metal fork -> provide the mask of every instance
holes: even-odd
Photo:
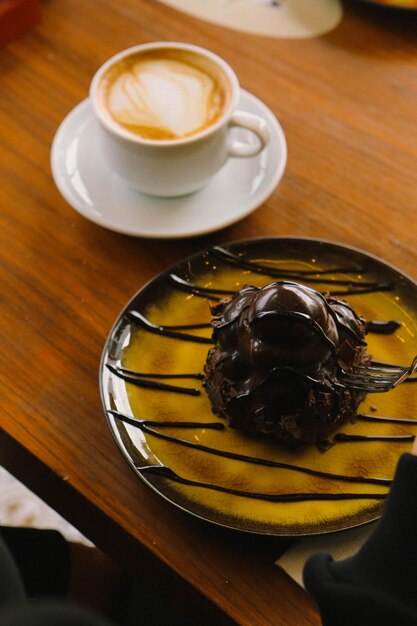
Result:
[[[342,385],[350,389],[371,393],[386,392],[396,387],[401,383],[408,379],[417,369],[417,354],[409,367],[405,366],[388,364],[372,361],[369,365],[363,366],[355,366],[352,371],[339,370],[339,380]]]

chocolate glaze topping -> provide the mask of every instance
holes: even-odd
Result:
[[[246,286],[231,298],[220,302],[212,308],[213,339],[215,346],[209,350],[205,367],[205,386],[214,413],[227,419],[230,426],[252,433],[260,433],[272,436],[289,446],[311,443],[322,445],[330,433],[347,420],[353,418],[364,393],[344,388],[338,379],[339,368],[346,370],[369,361],[364,340],[367,324],[347,303],[321,294],[312,288],[288,281],[270,283],[262,288]]]

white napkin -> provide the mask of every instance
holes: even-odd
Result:
[[[9,526],[16,526],[38,528],[46,528],[58,530],[67,540],[85,544],[85,545],[92,546],[91,542],[86,538],[75,528],[13,476],[0,466],[0,525]]]
[[[304,587],[302,577],[305,561],[313,554],[319,550],[323,549],[329,552],[335,560],[339,560],[347,558],[356,553],[371,533],[375,525],[375,521],[374,523],[340,532],[324,535],[299,539],[286,551],[279,558],[275,564],[280,567],[301,586]]]

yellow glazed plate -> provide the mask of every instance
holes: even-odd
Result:
[[[392,267],[362,251],[329,242],[310,239],[266,238],[237,242],[208,249],[173,266],[141,288],[120,314],[106,342],[100,369],[101,396],[109,427],[124,457],[142,480],[167,501],[204,520],[227,527],[250,532],[283,536],[313,535],[350,528],[378,518],[400,454],[410,448],[410,442],[417,431],[417,384],[403,384],[388,393],[369,394],[357,411],[364,416],[339,428],[349,441],[338,441],[324,453],[312,445],[293,451],[263,436],[253,437],[229,428],[224,420],[213,414],[200,377],[211,344],[210,305],[246,285],[263,286],[275,280],[294,280],[344,299],[366,320],[384,322],[396,320],[402,323],[389,334],[368,332],[368,350],[377,361],[409,365],[417,352],[417,284]]]

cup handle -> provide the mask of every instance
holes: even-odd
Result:
[[[242,157],[248,157],[255,156],[263,150],[269,142],[271,135],[269,127],[265,120],[256,115],[241,111],[235,111],[232,116],[229,122],[229,127],[238,127],[250,130],[259,138],[259,143],[253,145],[239,140],[231,140],[228,147],[228,152],[229,156]]]

